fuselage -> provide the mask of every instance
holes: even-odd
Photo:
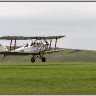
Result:
[[[38,53],[44,51],[46,51],[48,49],[48,45],[41,43],[36,43],[32,44],[28,45],[28,44],[25,46],[23,46],[12,51],[10,52],[16,52],[29,53]]]

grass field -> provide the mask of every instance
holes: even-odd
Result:
[[[0,62],[0,94],[96,94],[96,63],[78,62],[72,62],[54,63],[47,63],[49,62],[43,63],[37,63],[37,62],[33,64],[30,62]]]

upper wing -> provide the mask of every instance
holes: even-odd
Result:
[[[59,39],[63,37],[66,37],[64,36],[37,36],[31,37],[19,36],[2,36],[4,37],[0,37],[0,39],[11,40],[21,40],[34,39],[40,40],[41,39]]]

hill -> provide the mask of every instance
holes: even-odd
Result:
[[[71,49],[64,49],[64,51],[59,52],[51,54],[46,54],[45,57],[47,58],[47,62],[96,62],[96,51],[85,50]],[[3,60],[3,55],[0,56],[0,60],[1,62],[5,61],[3,62],[8,61],[6,62],[20,61],[30,62],[30,58],[33,56],[29,55],[31,56],[6,56]],[[38,61],[41,62],[41,60],[37,59],[36,59],[37,63]]]

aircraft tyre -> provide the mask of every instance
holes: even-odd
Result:
[[[34,63],[35,61],[35,59],[33,58],[31,58],[31,62]]]
[[[45,62],[46,60],[46,58],[44,57],[42,57],[42,62]]]

